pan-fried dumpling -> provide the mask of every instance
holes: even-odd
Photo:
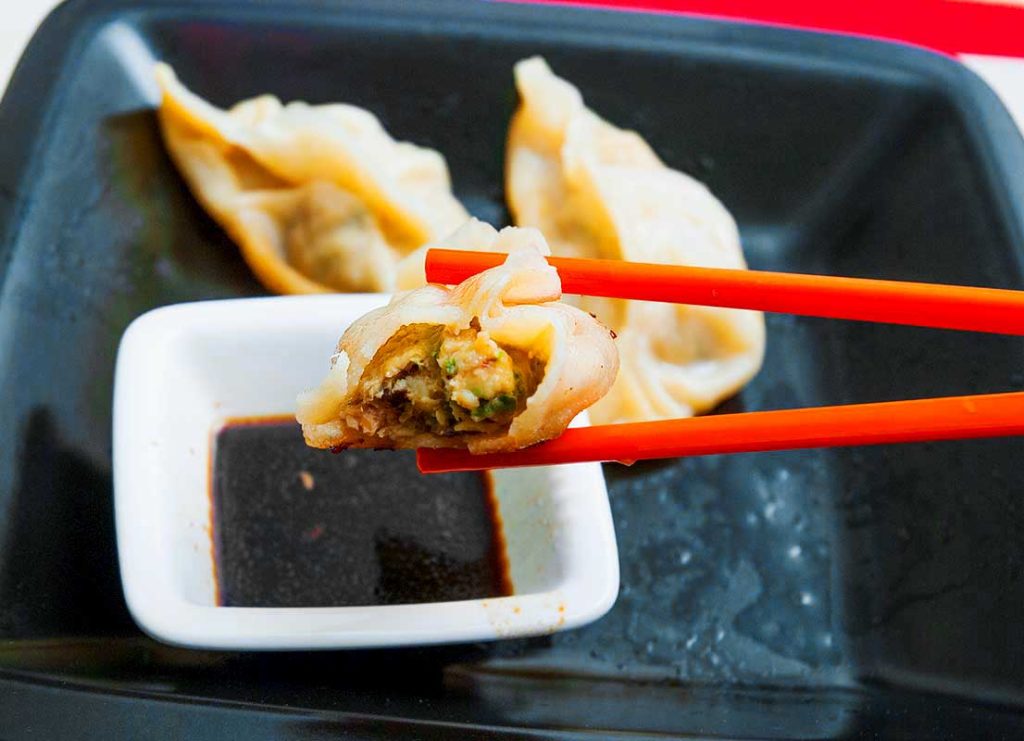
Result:
[[[481,273],[452,288],[432,284],[396,296],[391,303],[357,320],[342,335],[328,375],[319,387],[299,398],[297,416],[309,445],[321,448],[375,448],[464,447],[475,453],[515,450],[560,435],[576,415],[602,397],[611,386],[619,366],[612,333],[588,313],[558,301],[562,290],[557,273],[542,257],[549,252],[543,236],[535,230],[510,227],[498,233],[477,221],[466,226],[480,247],[510,253],[504,264]]]
[[[541,229],[556,255],[729,268],[746,268],[737,228],[728,211],[699,181],[665,166],[638,133],[618,129],[587,109],[577,88],[553,74],[542,58],[531,58],[516,64],[515,77],[521,101],[510,125],[506,165],[506,193],[516,224]],[[582,298],[580,306],[599,315],[617,334],[622,367],[613,389],[591,411],[591,419],[601,423],[687,416],[707,411],[743,386],[759,369],[763,358],[765,335],[762,315],[758,312],[634,301]]]
[[[469,216],[452,194],[446,163],[438,152],[392,139],[370,112],[345,104],[311,105],[296,101],[285,105],[269,94],[240,102],[225,112],[185,89],[168,66],[161,63],[155,72],[162,91],[159,119],[168,150],[198,200],[238,244],[250,268],[266,287],[278,293],[306,293],[339,291],[389,291],[394,287],[396,261],[427,242],[439,239],[465,222]]]

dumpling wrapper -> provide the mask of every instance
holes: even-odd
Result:
[[[163,97],[157,113],[168,151],[198,200],[240,247],[243,256],[258,279],[273,292],[292,294],[343,291],[392,291],[397,260],[425,243],[446,236],[469,218],[466,211],[452,194],[446,162],[438,152],[392,139],[371,112],[346,104],[309,105],[301,102],[284,104],[269,94],[240,102],[225,112],[185,89],[169,66],[160,63],[155,72]]]
[[[545,234],[555,255],[726,268],[746,268],[736,224],[724,206],[698,180],[665,166],[638,133],[617,128],[587,109],[577,88],[553,74],[543,59],[536,57],[518,62],[514,71],[521,102],[510,123],[506,164],[506,195],[516,224],[538,228]],[[596,314],[617,333],[622,366],[613,389],[589,412],[593,421],[603,423],[682,417],[707,411],[742,387],[761,367],[766,342],[763,315],[752,311],[583,297],[578,305]]]
[[[606,394],[618,371],[618,355],[611,331],[582,310],[559,302],[561,287],[557,273],[543,258],[549,251],[543,236],[537,230],[508,227],[500,232],[475,220],[452,236],[451,243],[471,238],[477,247],[510,253],[504,264],[475,275],[454,288],[431,284],[396,296],[390,304],[367,314],[349,327],[342,336],[328,376],[318,388],[299,397],[297,416],[308,444],[319,448],[356,447],[382,448],[464,447],[475,453],[515,450],[560,435],[574,417]],[[510,373],[509,357],[524,374],[534,373],[512,406],[497,420],[478,421],[454,399],[467,387],[461,374]],[[415,417],[421,424],[396,421],[411,406],[412,388],[423,388],[423,383],[433,383],[434,397],[443,385],[440,414],[447,417],[453,409],[469,430],[457,432],[428,416]],[[456,365],[450,344],[466,338],[473,348],[491,347],[486,360]],[[493,394],[483,393],[479,403],[494,404]]]

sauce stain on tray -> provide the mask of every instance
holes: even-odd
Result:
[[[502,527],[489,473],[448,474],[426,477],[418,473],[412,451],[381,452],[351,449],[335,456],[306,446],[298,424],[290,417],[233,419],[215,435],[211,482],[213,537],[219,604],[225,606],[270,607],[351,606],[435,602],[508,596],[512,591]]]

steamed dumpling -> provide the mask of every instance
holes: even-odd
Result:
[[[530,58],[515,65],[515,77],[521,101],[509,128],[506,167],[506,193],[516,224],[541,229],[556,255],[728,268],[746,268],[735,221],[719,201],[698,180],[665,166],[638,133],[617,128],[587,109],[577,88],[554,74],[542,58]],[[590,412],[593,421],[603,423],[688,416],[706,411],[734,393],[755,375],[762,363],[765,340],[763,317],[759,312],[635,301],[582,298],[579,305],[601,317],[617,333],[622,365],[614,387]]]
[[[452,288],[432,284],[396,296],[388,306],[375,310],[350,325],[341,338],[329,372],[320,387],[300,397],[297,416],[309,445],[322,448],[353,447],[377,448],[464,447],[475,453],[515,450],[560,435],[576,415],[602,397],[611,386],[619,366],[612,332],[587,313],[558,301],[562,290],[557,273],[544,259],[549,247],[537,230],[509,227],[499,232],[479,222],[470,222],[461,231],[471,233],[478,247],[510,253],[504,264],[481,273]],[[452,242],[464,241],[465,235],[455,234]]]
[[[168,150],[198,200],[238,244],[252,271],[267,288],[278,293],[308,293],[338,291],[392,291],[397,261],[425,243],[444,236],[466,221],[469,216],[452,194],[446,163],[438,152],[392,139],[371,112],[346,104],[310,105],[298,101],[285,105],[269,94],[240,102],[225,112],[185,89],[168,66],[161,63],[155,72],[163,95],[158,115]]]

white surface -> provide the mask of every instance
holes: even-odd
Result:
[[[133,618],[151,635],[167,642],[196,647],[244,649],[365,647],[484,640],[553,633],[597,619],[610,609],[619,588],[618,556],[607,492],[599,463],[495,472],[495,491],[503,524],[515,595],[510,597],[413,605],[325,608],[244,608],[215,606],[208,495],[211,434],[228,418],[291,413],[297,393],[321,381],[340,333],[349,322],[387,300],[379,293],[201,302],[161,308],[139,317],[126,331],[118,354],[114,400],[114,479],[117,540],[124,592]]]
[[[985,81],[999,96],[1013,117],[1018,127],[1024,131],[1024,60],[1016,58],[995,57],[975,55],[962,55],[961,60]]]
[[[0,95],[4,90],[16,64],[33,33],[47,14],[59,4],[59,0],[0,0]]]

